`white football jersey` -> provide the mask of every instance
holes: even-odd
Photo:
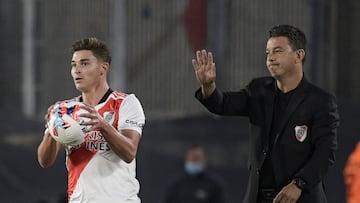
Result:
[[[131,163],[127,163],[113,152],[104,138],[99,131],[92,131],[86,134],[85,142],[77,146],[67,146],[66,151],[67,155],[66,164],[68,171],[68,193],[69,203],[141,203],[138,194],[140,185],[136,177],[136,160],[134,159]],[[105,102],[98,104],[95,108],[105,120],[119,130],[128,129],[137,131],[141,135],[145,120],[143,109],[138,99],[132,94],[129,95],[115,91],[113,91],[108,97]]]

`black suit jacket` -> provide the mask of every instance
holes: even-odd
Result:
[[[274,169],[274,175],[278,190],[288,184],[295,178],[300,178],[304,180],[306,184],[298,203],[318,203],[327,202],[322,182],[329,166],[333,164],[335,159],[335,152],[337,148],[337,129],[339,125],[339,117],[334,97],[328,93],[310,83],[304,77],[294,92],[283,115],[279,130],[276,135],[272,153],[272,158]],[[235,92],[221,92],[217,88],[209,98],[202,99],[200,88],[196,93],[196,97],[210,112],[221,115],[225,115],[248,116],[250,123],[250,140],[249,163],[248,167],[250,174],[244,203],[256,203],[259,181],[259,173],[269,149],[269,141],[272,119],[274,100],[276,89],[276,81],[271,77],[265,77],[252,80],[245,89]]]

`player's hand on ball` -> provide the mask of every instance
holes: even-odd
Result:
[[[49,106],[47,110],[47,112],[44,116],[45,121],[47,122],[49,118],[50,114],[54,107],[54,103],[53,105]]]
[[[196,77],[198,81],[201,85],[206,86],[212,85],[215,81],[216,75],[216,71],[215,64],[213,61],[213,56],[211,52],[207,52],[206,50],[201,50],[203,51],[197,51],[196,54],[196,59],[192,59],[192,63],[195,71]]]
[[[78,114],[78,115],[80,118],[84,118],[80,125],[83,125],[88,126],[87,130],[89,131],[98,130],[102,130],[104,125],[108,124],[107,123],[104,119],[96,110],[93,106],[84,103],[81,105],[81,109],[85,110],[85,111]]]
[[[85,134],[84,129],[79,123],[79,118],[75,115],[80,109],[81,103],[76,101],[70,100],[63,100],[65,101],[58,102],[52,106],[48,110],[48,114],[46,115],[47,125],[47,129],[45,130],[45,134],[50,134],[53,139],[61,144],[73,146],[83,143]]]
[[[44,134],[46,134],[50,135],[48,128],[48,122],[50,115],[51,111],[53,110],[54,104],[50,106],[49,106],[47,110],[47,112],[44,116],[45,124],[44,126],[45,128]]]

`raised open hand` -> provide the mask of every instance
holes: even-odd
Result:
[[[216,71],[215,64],[213,61],[213,56],[211,52],[207,52],[207,51],[203,49],[202,51],[196,51],[196,59],[192,59],[192,63],[194,68],[196,77],[201,86],[205,87],[214,85],[216,76]]]

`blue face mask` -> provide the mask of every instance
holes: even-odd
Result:
[[[204,171],[204,168],[202,164],[193,162],[186,162],[184,166],[185,170],[186,173],[190,175],[195,175],[199,174]]]

